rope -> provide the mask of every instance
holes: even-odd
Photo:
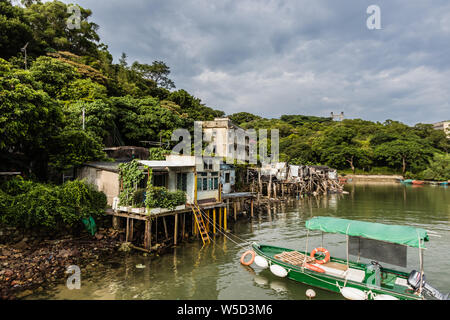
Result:
[[[220,233],[227,238],[237,246],[240,247],[244,247],[250,243],[252,243],[248,241],[244,241],[239,237],[235,235],[234,236],[240,240],[244,244],[239,244],[239,243],[228,236],[225,232],[221,231],[222,230],[220,229],[225,230],[216,224],[209,218],[207,216],[203,211],[203,210],[199,208],[199,211],[203,218],[204,218],[213,224],[215,224],[219,233]]]

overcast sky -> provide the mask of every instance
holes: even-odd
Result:
[[[91,20],[100,26],[99,33],[103,43],[107,44],[117,63],[122,51],[128,55],[130,64],[136,60],[146,64],[160,59],[169,64],[177,89],[184,89],[199,98],[208,106],[222,110],[228,114],[245,111],[267,117],[278,117],[284,114],[298,114],[323,116],[344,111],[347,118],[360,118],[375,121],[398,120],[411,125],[419,122],[429,123],[450,119],[450,0],[369,0],[232,0],[79,0],[75,3],[94,11]],[[366,11],[369,5],[379,5],[381,12],[381,30],[369,30],[365,22],[370,15]]]

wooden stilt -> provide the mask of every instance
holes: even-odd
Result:
[[[119,217],[115,216],[113,216],[112,219],[112,226],[114,230],[115,230],[119,229]]]
[[[127,216],[126,220],[127,218],[126,223],[126,242],[128,242],[129,232],[129,219]]]
[[[169,239],[169,234],[167,228],[166,220],[164,216],[162,219],[163,219],[163,223],[166,237],[166,240]]]
[[[186,217],[186,213],[183,213],[182,216],[182,241],[184,241],[185,237],[185,227]]]
[[[216,234],[216,210],[214,207],[213,212],[213,234]]]
[[[219,213],[219,220],[218,218],[219,222],[219,231],[222,227],[222,208],[218,209],[220,210]],[[226,208],[225,209],[226,211]]]
[[[253,219],[254,211],[254,201],[252,197],[250,205],[251,212],[251,216]]]
[[[237,205],[236,201],[233,201],[234,216],[234,220],[237,221]]]
[[[177,245],[177,241],[178,229],[178,214],[175,214],[174,236],[174,245]]]
[[[224,220],[224,229],[226,232],[227,228],[227,208],[224,208],[224,216],[223,214]]]
[[[210,231],[210,210],[207,210],[207,216],[206,227],[208,234]]]
[[[146,220],[145,222],[145,226],[144,243],[144,248],[148,250],[151,248],[151,220]]]
[[[130,224],[130,230],[129,241],[131,242],[133,241],[134,227],[134,219],[131,219]]]

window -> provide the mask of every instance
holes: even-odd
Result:
[[[204,170],[213,170],[213,164],[211,159],[206,159],[208,160],[204,160]]]
[[[198,173],[197,182],[197,190],[200,191],[206,191],[217,190],[219,187],[219,182],[218,173],[216,172],[200,172],[202,173]]]
[[[225,183],[230,183],[230,174],[231,173],[227,172],[225,174]]]
[[[187,190],[187,173],[177,173],[177,190],[181,190],[186,192]]]

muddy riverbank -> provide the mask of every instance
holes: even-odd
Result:
[[[100,229],[95,236],[88,235],[75,237],[69,236],[56,240],[46,240],[24,237],[18,243],[0,244],[0,298],[5,300],[20,299],[35,293],[50,289],[55,286],[62,283],[69,275],[65,273],[69,266],[75,265],[84,270],[97,267],[99,262],[105,257],[116,252],[120,246],[119,233],[112,229]]]

